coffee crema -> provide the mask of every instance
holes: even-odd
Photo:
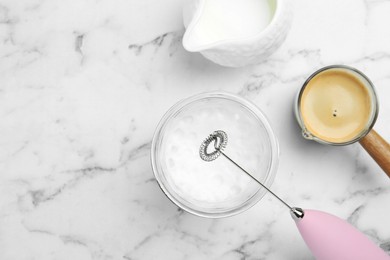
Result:
[[[341,69],[330,69],[321,72],[314,76],[307,84],[302,94],[300,104],[300,110],[304,124],[308,131],[314,136],[322,140],[333,143],[343,143],[351,141],[358,137],[365,131],[368,126],[372,112],[371,96],[367,86],[361,79],[345,70]]]

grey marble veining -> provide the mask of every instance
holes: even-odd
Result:
[[[269,195],[243,214],[223,219],[205,219],[193,216],[180,210],[163,195],[154,178],[150,164],[151,141],[155,127],[166,110],[180,99],[205,91],[222,90],[238,94],[252,101],[267,115],[280,143],[280,166],[272,189],[292,205],[327,211],[346,219],[390,253],[390,207],[390,181],[358,144],[345,147],[329,147],[306,141],[302,138],[292,113],[293,98],[306,77],[322,66],[338,63],[353,66],[365,72],[374,82],[379,96],[380,112],[375,128],[385,139],[390,140],[390,36],[390,0],[294,1],[294,18],[291,30],[285,42],[277,52],[257,65],[238,69],[223,68],[208,61],[200,55],[186,52],[180,43],[184,32],[181,15],[182,1],[175,0],[161,1],[57,1],[22,1],[0,0],[0,259],[94,259],[98,260],[119,259],[135,260],[142,259],[313,259],[285,208]]]

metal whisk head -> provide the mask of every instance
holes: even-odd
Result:
[[[219,157],[221,155],[221,151],[226,147],[228,139],[227,135],[224,131],[220,130],[217,130],[210,134],[202,143],[199,150],[199,154],[201,158],[205,161],[212,161]],[[213,141],[214,143],[214,149],[211,153],[207,151],[209,146]]]
[[[212,133],[202,142],[199,150],[199,154],[201,158],[205,161],[212,161],[222,155],[241,170],[245,173],[251,178],[264,188],[290,209],[291,213],[295,215],[296,217],[301,218],[303,217],[303,211],[298,208],[293,208],[280,198],[263,184],[244,169],[227,155],[223,151],[227,144],[228,138],[226,133],[221,130],[217,130]],[[214,149],[212,152],[208,152],[207,150],[209,146],[214,141]]]

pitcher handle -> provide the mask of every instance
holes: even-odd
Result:
[[[362,146],[384,171],[388,176],[390,179],[390,147],[389,143],[385,140],[373,129],[371,129],[369,133],[359,141]]]

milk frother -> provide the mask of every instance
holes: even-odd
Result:
[[[316,210],[309,210],[296,207],[292,207],[274,193],[249,173],[226,154],[223,151],[227,144],[228,140],[227,134],[221,130],[217,130],[210,134],[202,143],[199,150],[199,154],[202,160],[209,162],[215,160],[221,155],[236,166],[270,193],[287,207],[289,208],[291,216],[294,220],[301,235],[311,251],[316,258],[321,260],[336,260],[341,259],[346,260],[350,259],[359,260],[373,259],[380,260],[390,259],[390,256],[388,255],[370,240],[362,233],[346,221],[339,218],[328,213]],[[211,143],[214,143],[214,147],[209,148]]]

